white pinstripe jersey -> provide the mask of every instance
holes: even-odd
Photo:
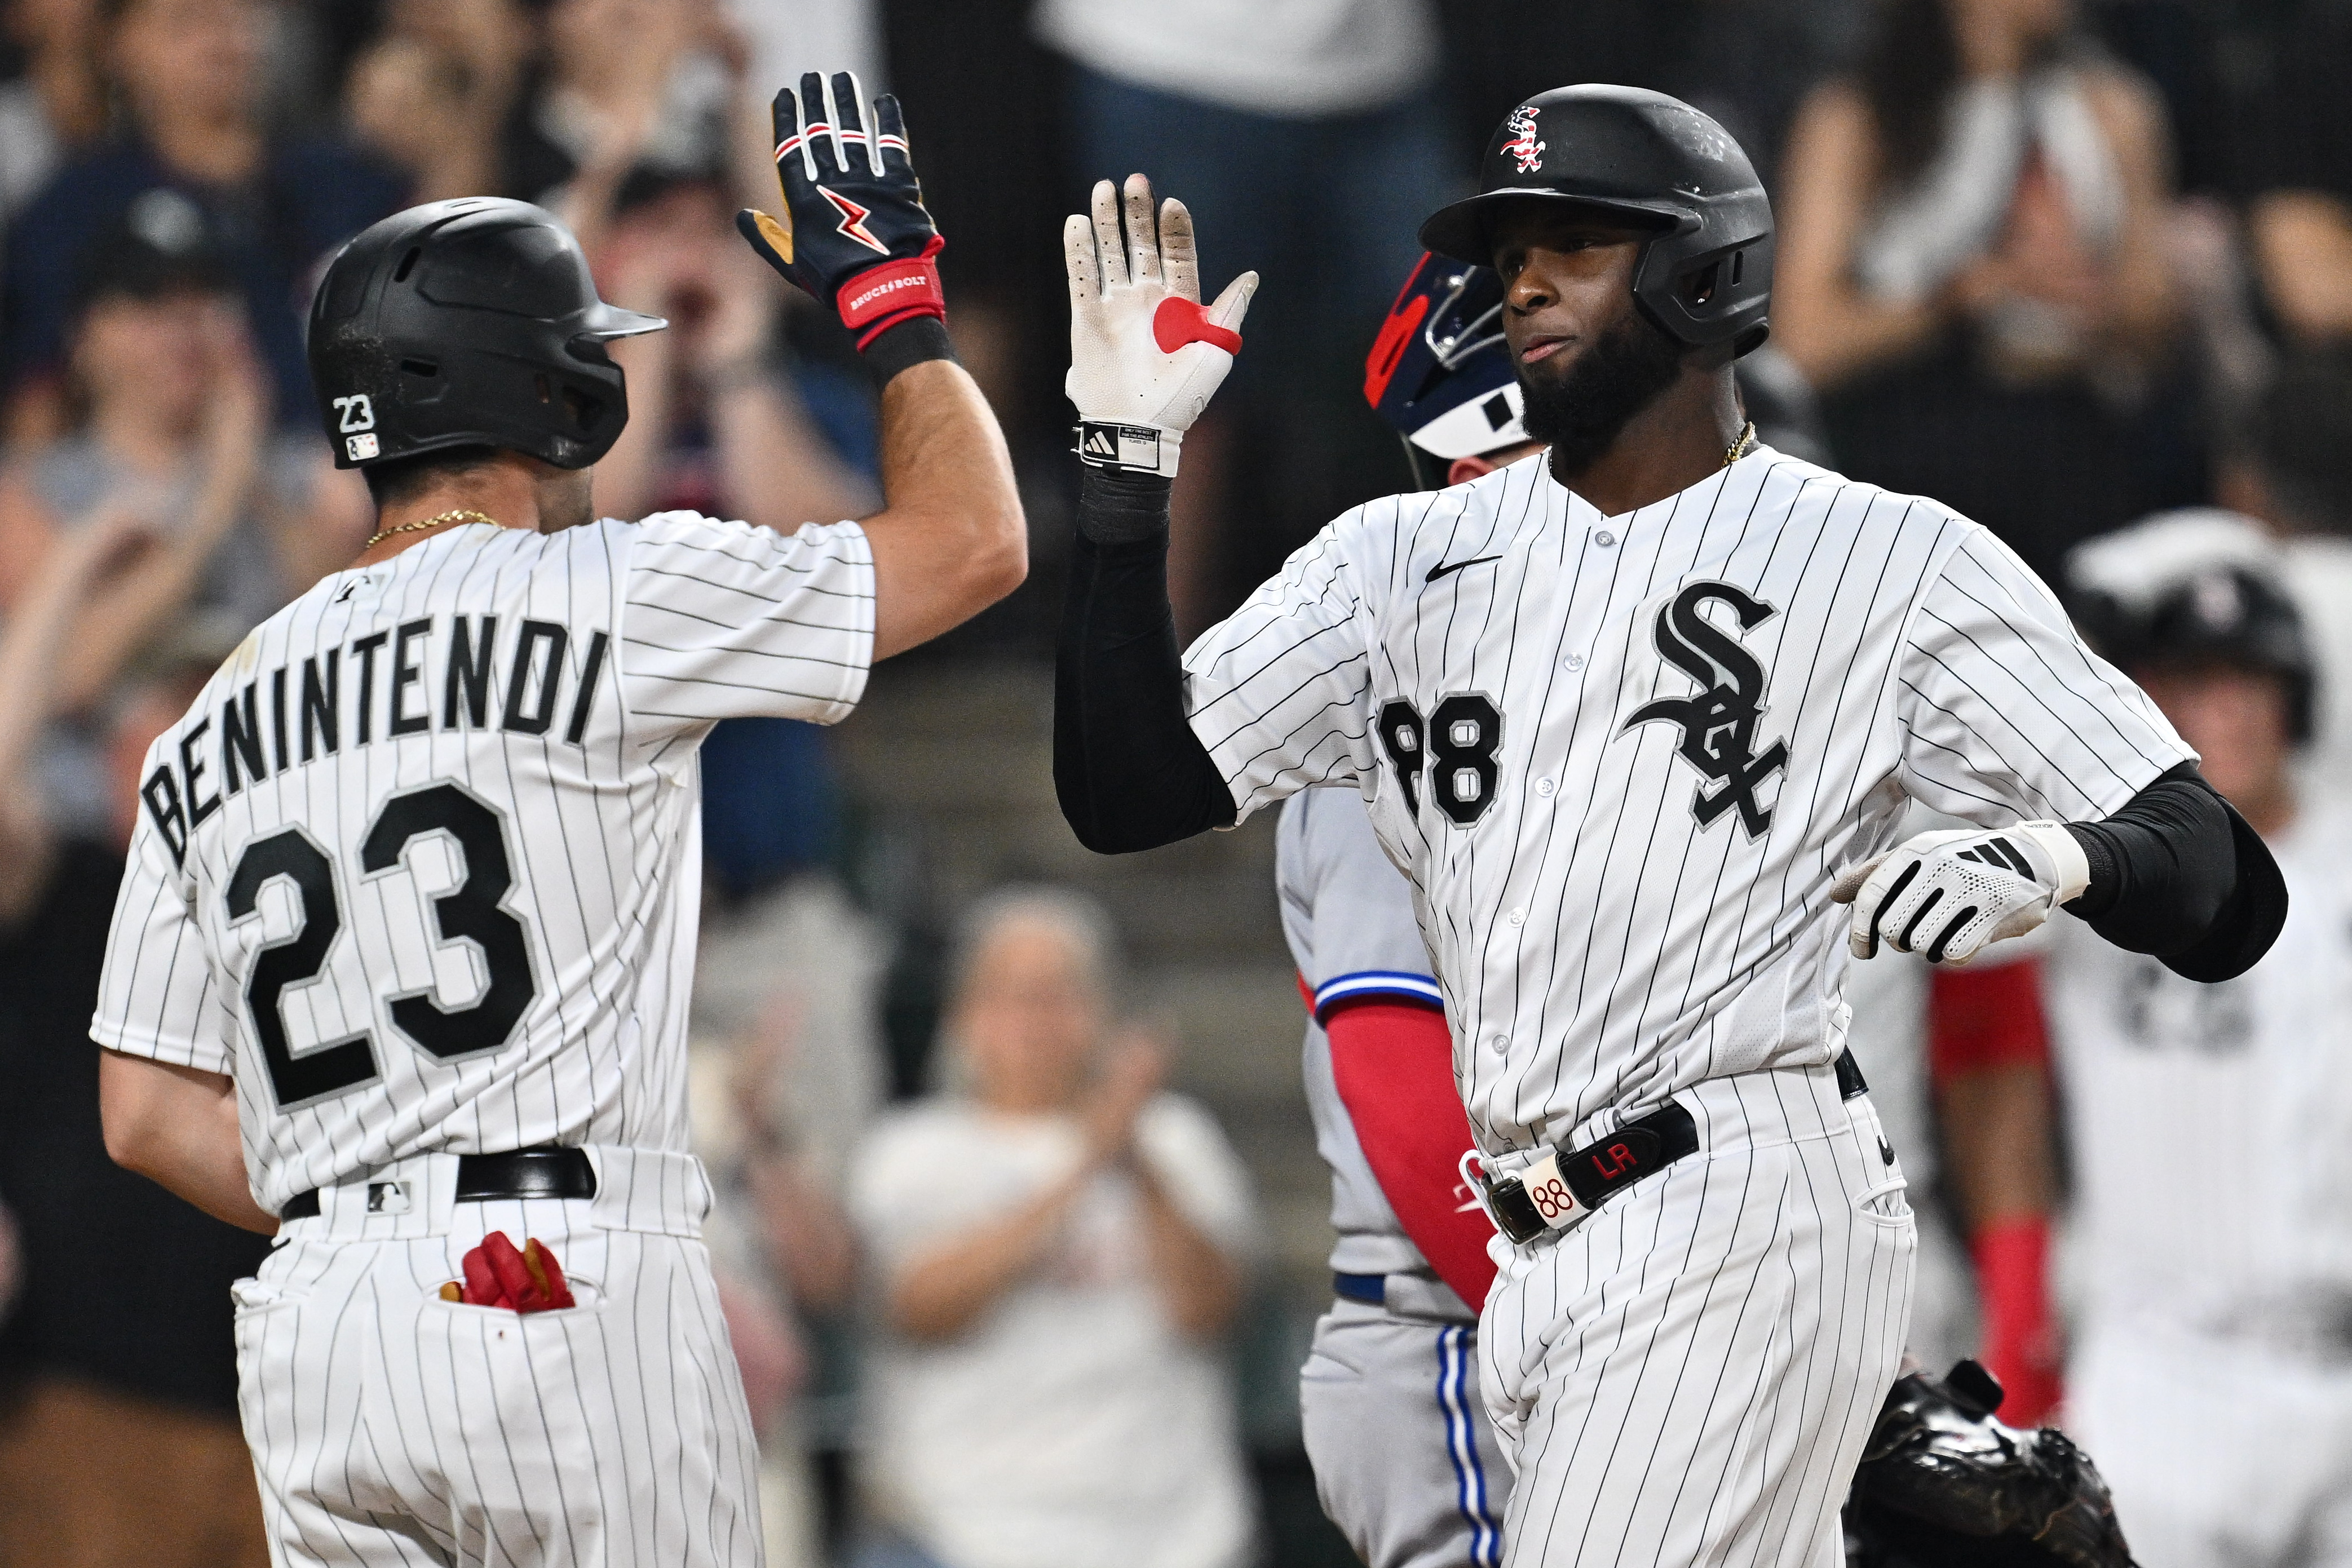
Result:
[[[1764,448],[1675,496],[1612,518],[1553,481],[1540,454],[1462,486],[1379,500],[1339,517],[1186,655],[1188,711],[1244,814],[1316,782],[1357,780],[1387,853],[1408,874],[1454,1035],[1457,1081],[1475,1134],[1489,1152],[1590,1135],[1611,1109],[1636,1114],[1699,1081],[1762,1068],[1827,1063],[1843,1036],[1845,911],[1827,899],[1838,870],[1890,844],[1906,795],[1974,823],[2101,818],[2190,754],[2146,696],[2080,643],[2051,593],[1991,535],[1932,501],[1892,495]]]
[[[417,1154],[491,1152],[550,1143],[686,1150],[685,1025],[699,897],[698,744],[717,719],[753,714],[837,721],[861,695],[872,644],[873,570],[864,530],[844,522],[791,535],[672,512],[543,535],[469,524],[380,562],[331,576],[257,628],[146,758],[141,813],[114,919],[92,1035],[105,1047],[235,1077],[247,1163],[257,1201],[274,1212],[290,1197]]]
[[[2081,1255],[2084,1306],[2105,1327],[2124,1319],[2225,1333],[2300,1324],[2339,1337],[2352,1325],[2352,800],[2315,791],[2305,794],[2294,820],[2270,842],[2289,892],[2288,915],[2274,948],[2242,977],[2204,985],[2171,974],[2155,958],[2106,946],[2078,921],[2053,922],[2044,987],[2068,1128],[2075,1206],[2070,1243]]]

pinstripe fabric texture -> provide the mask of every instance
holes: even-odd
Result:
[[[1841,1105],[1831,1071],[1782,1070],[1712,1082],[1682,1097],[1701,1121],[1701,1152],[1611,1199],[1551,1246],[1510,1250],[1482,1319],[1483,1389],[1503,1448],[1517,1471],[1506,1528],[1511,1567],[1837,1568],[1844,1560],[1837,1517],[1874,1416],[1900,1364],[1917,1237],[1897,1164],[1885,1153],[1866,1097]]]
[[[257,629],[147,756],[142,810],[116,914],[92,1034],[108,1048],[235,1076],[248,1171],[264,1208],[419,1152],[490,1152],[550,1143],[687,1148],[684,1040],[699,899],[698,744],[717,719],[756,713],[837,721],[861,695],[873,632],[871,555],[856,524],[812,527],[790,537],[687,514],[662,514],[635,524],[609,521],[545,536],[473,524],[425,540],[382,564],[331,575]],[[453,785],[495,822],[478,850],[459,821],[431,821],[376,870],[365,863],[368,838],[394,799]],[[229,908],[235,873],[255,845],[290,830],[310,843],[327,889],[308,901],[291,873],[262,880],[244,917]],[[334,934],[313,967],[278,988],[274,1010],[249,996],[265,948],[276,961],[331,924]],[[457,921],[442,903],[503,851],[509,884]],[[420,1013],[394,1007],[412,995],[460,1019],[455,1041],[413,1032]],[[334,1073],[302,1064],[354,1040],[365,1043]],[[487,1009],[503,967],[526,1005]],[[257,1023],[282,1029],[284,1060],[273,1069]]]
[[[691,1238],[606,1228],[581,1200],[453,1204],[453,1228],[409,1240],[368,1241],[321,1233],[320,1220],[297,1220],[255,1279],[238,1283],[236,1328],[243,1424],[255,1456],[276,1563],[365,1565],[722,1564],[758,1568],[757,1450],[705,1250]],[[530,1316],[439,1301],[438,1284],[457,1275],[462,1255],[490,1229],[540,1237],[564,1262],[580,1306]]]
[[[1846,961],[1840,910],[1826,896],[1837,871],[1889,845],[1906,795],[1974,823],[2101,818],[2189,753],[2143,695],[2080,643],[2051,593],[1990,534],[1931,501],[1889,494],[1764,448],[1683,492],[1622,517],[1605,518],[1530,458],[1460,487],[1371,502],[1332,524],[1185,657],[1191,717],[1245,814],[1318,782],[1356,781],[1388,854],[1408,875],[1455,1040],[1457,1077],[1475,1132],[1490,1154],[1604,1129],[1710,1077],[1832,1060]],[[1492,562],[1428,576],[1444,564],[1491,557]]]
[[[1545,1145],[1575,1147],[1674,1099],[1696,1118],[1700,1151],[1607,1201],[1573,1230],[1522,1249],[1495,1243],[1502,1271],[1480,1322],[1483,1394],[1517,1471],[1505,1536],[1512,1568],[1834,1568],[1837,1508],[1901,1351],[1917,1239],[1896,1161],[1865,1098],[1842,1103],[1830,1067],[1846,1033],[1844,912],[1827,898],[1840,870],[1892,845],[1908,800],[1988,828],[2026,818],[2100,819],[2189,753],[2144,695],[2083,647],[2050,591],[1987,532],[1931,501],[1888,494],[1764,448],[1654,506],[1609,518],[1556,483],[1538,455],[1460,487],[1378,501],[1338,519],[1185,656],[1190,718],[1245,813],[1318,783],[1355,782],[1386,854],[1407,876],[1453,1034],[1456,1083],[1489,1166],[1515,1169]]]
[[[716,720],[757,713],[836,721],[860,695],[871,651],[873,573],[864,532],[847,522],[785,536],[684,513],[542,535],[471,524],[324,580],[256,630],[150,752],[92,1032],[108,1048],[234,1077],[248,1179],[264,1208],[318,1187],[321,1213],[289,1223],[257,1277],[236,1288],[243,1417],[279,1564],[758,1564],[754,1440],[698,1228],[709,1189],[688,1146],[684,1030],[699,898],[698,744]],[[488,1229],[548,1242],[571,1277],[579,1306],[528,1317],[437,1298]],[[586,1147],[599,1176],[593,1201],[456,1202],[457,1155],[549,1144]]]

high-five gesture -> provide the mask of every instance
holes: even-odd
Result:
[[[1073,214],[1066,221],[1065,240],[1072,311],[1072,362],[1066,391],[1080,414],[1079,455],[1090,465],[1174,476],[1181,438],[1224,378],[1243,343],[1238,330],[1258,283],[1258,274],[1244,271],[1204,310],[1191,216],[1181,203],[1171,198],[1155,210],[1149,180],[1136,173],[1128,177],[1123,200],[1108,180],[1096,183],[1089,217]]]
[[[867,107],[855,73],[840,72],[827,80],[815,73],[803,74],[797,96],[788,88],[773,99],[774,157],[791,226],[752,209],[738,213],[737,226],[757,253],[793,283],[835,309],[864,348],[883,332],[915,317],[944,318],[944,301],[935,259],[944,244],[922,203],[898,100],[887,94]]]

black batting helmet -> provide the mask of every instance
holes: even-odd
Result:
[[[2231,664],[2269,672],[2280,678],[2286,691],[2290,739],[2300,745],[2312,736],[2316,669],[2299,610],[2274,579],[2241,563],[2215,562],[2196,570],[2144,605],[2130,605],[2110,593],[2078,588],[2073,612],[2086,636],[2109,661],[2129,672],[2158,665]]]
[[[1491,266],[1493,225],[1499,204],[1528,198],[1566,204],[1654,231],[1636,264],[1633,290],[1638,306],[1660,328],[1690,347],[1729,344],[1737,355],[1751,351],[1766,340],[1775,231],[1769,200],[1746,153],[1726,130],[1706,114],[1668,95],[1630,87],[1594,84],[1558,89],[1529,99],[1512,110],[1494,135],[1484,159],[1480,193],[1440,210],[1421,226],[1420,240],[1432,252]]]
[[[664,319],[614,307],[600,300],[577,239],[551,214],[529,204],[499,198],[458,198],[407,209],[363,230],[333,259],[311,304],[307,350],[320,412],[342,468],[461,446],[487,445],[520,452],[569,470],[586,467],[607,452],[627,421],[624,375],[603,346],[611,340],[661,329]]]

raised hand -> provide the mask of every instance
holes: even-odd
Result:
[[[1202,308],[1192,222],[1182,203],[1170,198],[1155,213],[1150,182],[1135,173],[1125,183],[1123,236],[1120,195],[1107,180],[1096,183],[1089,215],[1066,219],[1065,244],[1072,311],[1072,361],[1065,390],[1080,414],[1079,455],[1089,465],[1174,476],[1182,437],[1227,374],[1243,343],[1238,330],[1258,283],[1258,274],[1246,271],[1233,280],[1212,306]]]
[[[944,243],[923,206],[898,100],[887,94],[867,108],[856,75],[843,71],[826,80],[815,73],[804,74],[797,97],[790,89],[777,93],[772,109],[776,164],[790,226],[755,210],[739,212],[736,225],[754,251],[789,280],[838,312],[863,349],[884,331],[916,317],[944,318],[944,301],[935,259]]]
[[[1101,1076],[1087,1098],[1082,1114],[1089,1155],[1097,1163],[1116,1160],[1131,1152],[1137,1117],[1160,1089],[1167,1069],[1167,1051],[1155,1036],[1139,1030],[1127,1033],[1112,1044],[1106,1054]]]

